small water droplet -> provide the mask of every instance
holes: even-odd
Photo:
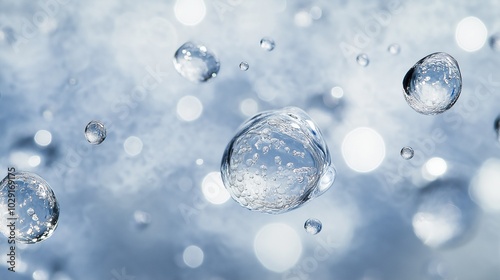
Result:
[[[275,47],[275,42],[272,38],[268,37],[265,37],[261,39],[260,44],[261,48],[268,51],[272,51]]]
[[[498,116],[495,121],[494,123],[494,127],[496,134],[498,143],[499,141],[500,143],[500,116]]]
[[[98,121],[92,121],[87,124],[87,125],[85,129],[85,136],[88,142],[95,145],[101,144],[106,138],[106,134],[107,134],[105,126],[100,122]]]
[[[304,228],[306,232],[312,235],[316,235],[318,233],[322,230],[322,224],[320,220],[312,218],[311,218],[307,220],[306,221],[304,224]]]
[[[239,65],[240,70],[245,71],[247,71],[249,68],[249,64],[246,62],[241,62]]]
[[[368,66],[369,62],[369,58],[366,54],[362,53],[360,54],[356,57],[356,59],[357,63],[361,66],[365,67]]]
[[[185,42],[175,53],[173,61],[175,69],[185,78],[193,82],[205,82],[212,78],[216,77],[220,68],[220,63],[216,55],[205,46],[203,44],[194,42]]]
[[[406,146],[401,149],[400,154],[403,159],[408,160],[414,157],[414,151],[412,147]]]
[[[392,55],[396,55],[400,53],[400,49],[401,49],[399,44],[390,44],[388,48],[388,52],[392,54]]]
[[[442,113],[451,108],[460,96],[462,85],[462,80],[459,66],[456,60],[448,54],[440,52],[431,54],[423,58],[414,65],[406,74],[403,80],[404,97],[411,108],[420,113],[426,115],[434,115]]]

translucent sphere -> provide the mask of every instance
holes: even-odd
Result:
[[[246,62],[241,62],[239,65],[240,70],[245,71],[247,71],[249,68],[249,64]]]
[[[361,54],[359,54],[356,58],[356,60],[359,65],[364,67],[368,66],[369,62],[369,59],[367,55],[363,53]]]
[[[229,143],[222,158],[221,171],[224,184],[234,200],[251,210],[275,214],[287,212],[300,206],[311,199],[322,194],[333,184],[335,177],[335,169],[331,163],[330,155],[327,146],[319,129],[306,113],[300,109],[293,107],[289,107],[279,110],[269,111],[258,114],[242,125],[237,133]]]
[[[322,230],[322,224],[320,220],[311,218],[305,221],[304,228],[307,233],[314,235],[318,233]]]
[[[408,160],[414,157],[414,152],[413,148],[407,146],[402,148],[400,154],[403,159]]]
[[[400,53],[400,49],[401,49],[399,44],[390,44],[388,48],[388,52],[392,54],[392,55],[396,55]]]
[[[496,33],[491,36],[489,40],[489,44],[492,50],[499,52],[500,52],[500,33]]]
[[[105,139],[106,137],[106,129],[105,127],[101,122],[97,121],[92,121],[87,124],[87,125],[85,129],[85,136],[88,142],[95,145],[101,144]]]
[[[200,43],[192,42],[187,42],[180,46],[179,48],[175,53],[173,61],[175,69],[185,78],[193,82],[205,82],[212,78],[216,77],[220,68],[220,64],[219,60],[213,52],[209,50],[206,46]]]
[[[261,48],[268,51],[272,51],[275,47],[275,41],[271,38],[267,37],[265,37],[261,39],[260,44]]]
[[[458,99],[461,92],[462,84],[462,79],[458,63],[453,57],[445,53],[440,52],[428,55],[416,63],[406,74],[403,80],[404,96],[411,108],[420,113],[426,115],[434,115],[439,114],[451,108]]]
[[[58,223],[59,213],[59,206],[54,193],[47,182],[36,174],[25,172],[14,172],[3,179],[0,183],[0,210],[1,218],[0,229],[3,234],[10,239],[14,239],[18,242],[25,243],[36,243],[44,240],[51,236],[56,228]],[[8,226],[13,222],[15,223],[15,229],[12,233],[13,227]],[[15,202],[11,201],[15,197]],[[13,220],[10,219],[18,217]]]

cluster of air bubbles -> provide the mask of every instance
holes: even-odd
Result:
[[[7,238],[12,238],[21,243],[36,243],[49,238],[57,227],[59,215],[59,206],[54,193],[47,182],[36,174],[25,172],[14,172],[8,174],[0,183],[0,230]],[[16,227],[14,229],[8,226],[14,217]],[[15,197],[15,204],[10,198]]]
[[[496,132],[497,141],[500,142],[500,116],[498,116],[495,120],[494,124],[495,134]]]
[[[400,53],[401,48],[399,44],[394,43],[394,44],[389,45],[387,50],[388,50],[389,53],[393,55],[396,55]]]
[[[186,42],[176,51],[173,60],[174,66],[178,73],[182,75],[185,78],[193,82],[205,82],[212,78],[216,77],[220,68],[220,63],[216,55],[203,44],[194,42]]]
[[[270,111],[259,113],[242,125],[239,130],[227,146],[222,159],[221,170],[223,182],[233,199],[243,206],[251,210],[275,214],[287,212],[322,194],[333,184],[335,177],[335,170],[331,162],[330,155],[322,134],[317,126],[303,110],[293,107],[288,107],[280,110]]]
[[[261,48],[267,51],[272,51],[275,47],[275,42],[272,38],[268,37],[265,37],[260,40],[260,44]]]
[[[249,65],[248,63],[243,61],[243,63],[242,61],[239,65],[240,70],[245,71],[247,71],[249,69]]]
[[[85,134],[86,140],[90,143],[96,145],[101,144],[106,138],[106,129],[104,125],[101,122],[97,121],[92,121],[87,124],[87,125],[84,132]]]
[[[451,108],[460,96],[462,85],[462,79],[458,63],[451,55],[442,52],[431,54],[423,58],[414,65],[406,74],[403,80],[404,97],[411,108],[420,113],[426,115],[434,115],[442,113]]]
[[[368,66],[369,62],[369,58],[366,53],[362,53],[360,54],[356,57],[356,61],[359,65],[364,67]]]
[[[318,233],[322,230],[322,224],[320,220],[312,218],[309,219],[308,218],[304,224],[304,228],[306,232],[312,235],[314,235]]]
[[[400,154],[403,159],[408,160],[414,157],[414,151],[412,147],[406,146],[401,149]]]
[[[489,44],[492,50],[499,52],[500,52],[500,33],[496,33],[492,35],[489,40]]]

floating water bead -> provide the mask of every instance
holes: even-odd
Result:
[[[396,55],[400,53],[400,49],[401,49],[399,44],[390,44],[388,48],[388,52],[392,54],[392,55]]]
[[[359,65],[364,67],[368,66],[369,62],[369,59],[367,55],[363,53],[361,54],[359,54],[356,58],[356,60]]]
[[[311,218],[307,220],[306,221],[304,224],[304,228],[307,233],[314,235],[318,233],[322,230],[322,224],[320,220]]]
[[[461,92],[462,84],[462,79],[458,63],[453,57],[445,53],[440,52],[428,55],[416,63],[406,74],[403,80],[404,96],[408,104],[416,111],[425,115],[435,115],[443,112],[451,108],[458,99]]]
[[[205,82],[212,78],[216,77],[220,68],[220,64],[219,60],[213,52],[209,50],[206,46],[200,43],[192,42],[185,42],[175,53],[173,61],[175,69],[185,78],[193,82]]]
[[[246,62],[241,62],[239,65],[240,70],[245,71],[247,71],[249,68],[249,64]]]
[[[47,182],[36,174],[25,172],[14,172],[3,179],[0,183],[0,231],[7,237],[15,236],[15,240],[22,243],[36,243],[49,238],[57,227],[59,215],[59,206],[54,193]],[[15,221],[15,235],[8,226],[12,221]],[[15,197],[15,204],[11,199]],[[11,220],[8,218],[17,218],[16,220]],[[15,210],[11,212],[12,205]]]
[[[267,37],[265,37],[261,39],[260,44],[261,48],[268,51],[272,51],[275,47],[275,41],[271,38]]]
[[[92,121],[87,124],[87,125],[85,129],[85,136],[88,142],[95,145],[101,144],[106,138],[106,129],[104,125],[101,122],[97,121]]]
[[[413,148],[409,147],[403,147],[401,150],[400,154],[403,159],[408,160],[414,157],[414,152]]]
[[[320,131],[317,126],[304,111],[293,107],[288,107],[280,110],[269,111],[258,114],[243,124],[237,133],[229,143],[223,155],[221,166],[222,179],[226,188],[234,199],[243,206],[251,210],[275,214],[287,212],[322,194],[333,184],[335,177],[335,170],[332,164],[327,146]]]

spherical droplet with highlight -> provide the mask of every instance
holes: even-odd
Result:
[[[241,62],[239,65],[240,70],[245,71],[247,71],[249,68],[249,64],[246,62]]]
[[[414,157],[414,152],[413,148],[406,146],[401,149],[400,154],[403,159],[408,160]]]
[[[268,37],[265,37],[261,39],[260,44],[261,48],[268,51],[272,51],[275,47],[275,42],[272,38]]]
[[[310,234],[315,235],[321,231],[322,229],[322,224],[320,220],[311,218],[307,220],[306,221],[304,224],[304,228],[306,232]]]
[[[85,136],[88,142],[95,145],[101,144],[106,138],[106,129],[104,125],[101,122],[97,121],[92,121],[87,124],[87,125],[85,129]]]
[[[460,96],[462,85],[462,78],[458,63],[453,57],[446,53],[438,52],[429,55],[423,58],[414,65],[406,74],[403,80],[404,97],[411,108],[420,113],[426,115],[434,115],[442,113],[451,108]]]
[[[57,227],[59,215],[59,205],[53,191],[47,182],[36,174],[27,172],[14,172],[8,174],[0,183],[0,231],[8,238],[12,237],[17,242],[30,244],[40,242],[50,237]],[[14,233],[8,226],[12,220],[9,218],[16,218],[15,222],[16,226]],[[15,202],[11,202],[13,197],[15,197]]]
[[[193,82],[205,82],[217,76],[220,68],[220,62],[216,55],[203,44],[195,42],[186,42],[176,51],[173,60],[174,66],[178,73],[182,75],[185,78]]]
[[[279,110],[262,112],[256,115],[241,126],[239,130],[227,146],[222,159],[221,168],[223,183],[233,199],[243,206],[251,210],[274,214],[283,213],[299,207],[308,201],[326,192],[334,182],[336,173],[331,161],[327,145],[318,127],[303,110],[293,107],[289,107]]]
[[[356,60],[359,65],[364,67],[368,66],[369,62],[369,59],[367,55],[363,53],[361,54],[359,54],[356,58]]]

